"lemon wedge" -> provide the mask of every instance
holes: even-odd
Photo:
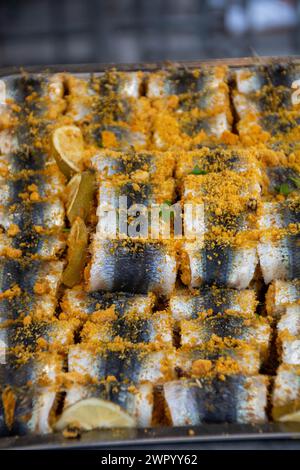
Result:
[[[68,263],[63,273],[62,278],[63,283],[68,287],[72,287],[80,282],[85,264],[86,257],[87,253],[88,239],[88,232],[84,222],[81,218],[77,217],[74,222],[71,228],[69,236],[67,241],[68,249],[67,257]]]
[[[52,135],[52,142],[54,150],[54,155],[58,166],[65,176],[69,178],[75,173],[82,171],[82,161],[84,149],[84,143],[82,134],[80,129],[73,125],[67,125],[55,129]]]
[[[134,419],[117,405],[109,401],[96,398],[89,398],[80,401],[70,406],[64,411],[59,419],[54,426],[54,430],[61,431],[69,427],[75,427],[81,430],[87,431],[99,428],[114,428],[135,427],[136,423]]]
[[[85,222],[90,212],[93,201],[96,188],[96,182],[94,173],[90,171],[84,171],[84,172],[75,174],[71,179],[68,184],[66,189],[67,193],[67,216],[71,224],[73,223],[76,217],[80,217]]]
[[[278,421],[283,422],[300,422],[300,410],[294,412],[281,416],[278,420]]]

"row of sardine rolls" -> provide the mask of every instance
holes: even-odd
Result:
[[[65,244],[62,232],[65,214],[62,198],[65,186],[64,178],[50,154],[47,127],[57,119],[64,109],[64,102],[63,95],[64,91],[62,77],[58,75],[47,76],[31,75],[25,75],[20,77],[8,77],[0,81],[1,96],[0,119],[0,148],[1,152],[0,163],[0,183],[1,187],[0,208],[0,224],[3,230],[0,236],[0,254],[18,257],[35,255],[43,259],[54,259],[64,248]]]
[[[257,375],[263,359],[267,353],[270,330],[268,322],[255,316],[257,301],[254,291],[218,290],[202,289],[192,297],[185,293],[173,295],[168,311],[154,311],[155,295],[114,294],[99,292],[89,293],[78,287],[65,291],[60,319],[33,322],[26,326],[14,324],[1,329],[1,340],[8,344],[9,362],[0,368],[3,391],[0,409],[0,435],[51,432],[55,423],[56,400],[60,391],[66,391],[64,409],[89,398],[102,398],[118,404],[136,419],[138,426],[150,426],[153,422],[154,408],[154,388],[162,386],[166,413],[172,425],[197,424],[204,422],[263,422],[266,418],[265,414],[268,378]],[[194,344],[184,344],[196,325],[200,340]],[[174,348],[174,329],[176,325],[180,330],[181,344]],[[74,336],[81,325],[80,343],[74,345]],[[194,405],[186,414],[188,401]],[[67,357],[67,374],[62,360]],[[9,409],[11,396],[14,401],[13,408]],[[199,311],[207,312],[209,316],[200,316]],[[228,402],[228,393],[232,398]]]
[[[133,147],[137,150],[148,148],[153,142],[157,149],[182,148],[185,140],[185,148],[204,139],[218,138],[225,132],[231,130],[231,118],[227,80],[227,67],[212,67],[208,70],[201,70],[189,71],[185,70],[161,71],[149,74],[140,72],[122,73],[109,72],[99,76],[67,76],[69,95],[68,113],[83,130],[85,136],[93,145],[103,147],[117,147],[123,150]]]
[[[291,281],[276,280],[270,285],[266,296],[266,305],[267,313],[275,319],[277,333],[276,344],[280,365],[278,369],[274,383],[273,394],[273,418],[276,420],[299,409],[300,391],[300,287],[300,279],[295,279]]]
[[[147,233],[142,233],[140,238],[132,238],[128,232],[129,228],[126,224],[124,229],[118,225],[118,217],[113,220],[106,215],[114,210],[120,219],[123,212],[128,211],[129,217],[131,209],[142,203],[146,219],[150,213],[151,207],[159,207],[167,201],[171,204],[175,197],[175,182],[173,176],[175,157],[172,153],[146,152],[138,153],[134,152],[124,153],[109,151],[99,151],[96,156],[92,158],[92,164],[97,173],[98,191],[97,195],[98,201],[97,215],[98,221],[95,234],[91,246],[92,259],[88,272],[88,290],[93,291],[99,290],[118,291],[126,291],[136,293],[145,293],[149,291],[168,297],[174,288],[177,270],[174,240],[161,240],[151,235],[151,227],[147,226]],[[119,197],[127,197],[124,208],[119,207]]]
[[[66,291],[62,304],[63,312],[84,321],[80,343],[69,347],[68,358],[68,373],[77,377],[84,377],[87,383],[79,379],[76,384],[67,389],[65,408],[90,398],[106,398],[120,405],[135,418],[138,426],[151,426],[155,415],[154,394],[161,390],[165,406],[161,411],[171,425],[189,425],[205,422],[262,422],[266,419],[267,377],[258,375],[262,363],[268,352],[270,327],[266,319],[255,316],[257,301],[254,290],[241,291],[226,289],[216,289],[204,288],[191,295],[184,292],[171,296],[169,307],[166,311],[153,311],[155,295],[115,294],[96,292],[90,294],[77,287]],[[189,401],[193,404],[190,412],[186,413]],[[227,401],[227,393],[233,394],[233,400]],[[196,341],[192,339],[196,328],[198,333]],[[247,391],[251,384],[251,394]],[[176,330],[177,346],[174,335]]]
[[[99,225],[92,246],[92,262],[87,275],[89,290],[132,290],[133,294],[126,294],[121,303],[132,302],[144,307],[138,317],[136,305],[132,311],[118,312],[118,297],[116,293],[104,294],[106,304],[101,306],[101,292],[67,291],[63,308],[65,317],[75,308],[73,298],[78,308],[78,320],[64,323],[69,330],[63,330],[63,319],[52,323],[66,333],[62,337],[69,338],[67,350],[62,346],[60,359],[68,352],[68,374],[90,375],[91,382],[100,380],[99,386],[77,385],[67,389],[66,406],[84,397],[96,396],[115,401],[136,416],[140,425],[151,425],[153,401],[153,385],[162,383],[167,414],[171,423],[179,425],[221,421],[238,422],[260,422],[266,419],[265,415],[268,378],[258,374],[261,362],[267,354],[270,330],[268,322],[251,314],[245,315],[245,308],[238,307],[241,301],[240,293],[245,298],[252,297],[251,291],[229,291],[224,296],[231,307],[209,307],[215,315],[199,316],[201,302],[214,304],[215,300],[201,300],[205,295],[172,295],[176,277],[176,258],[172,245],[155,242],[121,242],[99,236]],[[133,137],[131,145],[144,147],[148,129],[148,103],[141,94],[144,79],[141,74],[120,74],[113,78],[78,80],[69,77],[70,100],[67,112],[76,119],[88,142],[96,146],[109,144],[112,138],[124,145]],[[228,97],[224,71],[221,67],[208,75],[199,73],[183,73],[170,78],[170,73],[155,74],[147,78],[147,92],[157,109],[167,104],[168,113],[158,113],[157,126],[158,143],[166,137],[159,135],[162,128],[159,119],[166,119],[172,125],[182,126],[178,133],[179,137],[208,130],[206,122],[212,122],[218,114],[218,105],[223,106]],[[99,196],[109,205],[114,205],[118,194],[130,195],[132,202],[150,200],[156,203],[165,200],[173,200],[174,181],[162,161],[166,154],[147,154],[142,168],[135,164],[135,155],[113,155],[113,166],[106,153],[99,152],[93,164],[105,167],[113,175],[103,175],[103,167],[99,172]],[[238,249],[233,246],[225,247],[190,245],[186,241],[184,263],[188,269],[182,271],[183,280],[193,288],[214,280],[222,273],[221,285],[242,289],[250,284],[257,264],[257,246]],[[255,165],[242,168],[249,155],[239,151],[237,160],[234,152],[228,155],[227,164],[238,165],[232,171],[232,178],[236,172],[237,199],[249,202],[245,213],[241,212],[229,228],[235,232],[248,227],[257,216],[248,217],[250,212],[255,214],[260,196],[260,175]],[[42,394],[40,387],[25,414],[21,395],[20,408],[15,408],[15,417],[9,425],[2,418],[4,433],[13,432],[25,416],[34,416],[23,427],[43,433],[51,428],[50,416],[57,394],[52,385],[53,373],[50,379],[42,377]],[[196,151],[196,163],[191,159],[192,170],[182,174],[182,196],[188,200],[205,196],[206,171],[219,184],[228,168],[217,169],[224,154],[205,149],[199,166],[199,156]],[[32,282],[24,282],[25,301],[34,293],[32,300],[38,319],[45,292],[43,282]],[[242,367],[239,373],[222,377],[209,375],[210,363],[221,369],[225,357]],[[268,283],[273,279],[291,277],[290,270],[298,262],[289,247],[284,247],[287,260],[285,273],[273,267]],[[170,297],[170,311],[152,313],[153,297],[148,291]],[[4,279],[8,271],[12,277],[25,280],[27,272],[23,259],[19,267],[18,260],[14,260],[14,266],[3,267]],[[12,150],[24,143],[17,138],[23,135],[16,125],[17,132],[12,132],[14,147],[4,152],[11,168],[18,167],[18,159],[11,155]],[[39,261],[35,269],[35,279],[43,279],[46,273],[53,274],[54,264]],[[208,204],[202,221],[203,233],[209,232],[214,221]],[[211,115],[206,113],[209,93],[220,97]],[[184,125],[191,115],[186,109],[198,110],[193,129],[187,130]],[[14,313],[16,304],[13,299],[22,293],[11,284],[12,295],[5,296],[4,302],[10,301]],[[72,346],[75,331],[84,317],[81,342]],[[7,405],[10,397],[9,388],[1,405],[1,416],[7,416]],[[210,339],[221,338],[222,349],[208,347]],[[279,207],[283,219],[288,211],[297,213],[292,205]],[[41,355],[34,352],[32,374],[38,367]],[[179,330],[180,344],[174,349],[174,328]],[[115,91],[124,96],[124,102],[114,103]],[[47,332],[39,335],[51,346],[51,335]],[[95,314],[103,309],[108,317],[105,322]],[[120,337],[125,350],[109,347],[119,342]],[[34,151],[31,164],[41,164]],[[175,93],[180,100],[173,104],[169,97]],[[153,351],[143,345],[149,343],[159,346]],[[103,387],[101,380],[112,380],[110,386]],[[14,376],[8,368],[0,370],[10,377]],[[126,180],[117,175],[126,172],[130,177]],[[244,189],[238,175],[243,172]],[[266,256],[266,270],[268,276],[269,260]],[[235,349],[231,347],[232,338],[236,340]],[[166,188],[160,183],[167,178]],[[195,182],[199,187],[194,195]],[[218,261],[211,255],[217,252]],[[24,154],[24,165],[29,164]],[[206,298],[213,297],[208,290]],[[186,311],[193,313],[184,317]],[[210,159],[214,161],[212,171]],[[255,352],[249,354],[252,346]]]
[[[272,397],[273,405],[273,418],[276,420],[299,409],[300,391],[300,317],[299,302],[300,298],[299,281],[299,230],[300,214],[299,196],[294,195],[299,189],[299,158],[296,153],[299,146],[298,126],[300,117],[299,104],[293,100],[294,89],[293,82],[299,79],[300,65],[289,64],[285,65],[276,64],[265,66],[257,66],[247,70],[243,69],[235,71],[235,81],[236,85],[233,95],[234,106],[239,120],[237,126],[241,139],[246,143],[264,142],[271,149],[262,160],[268,180],[269,188],[263,188],[263,195],[266,201],[261,222],[264,233],[258,246],[258,251],[263,277],[266,284],[270,283],[266,298],[266,309],[276,325],[276,346],[280,364],[275,378]],[[272,154],[275,148],[277,154]]]
[[[9,77],[1,80],[0,135],[0,183],[1,187],[0,206],[0,332],[1,348],[0,381],[1,400],[0,407],[0,436],[33,432],[44,433],[50,431],[50,414],[57,396],[57,382],[64,369],[64,360],[68,345],[74,341],[74,334],[79,325],[73,320],[66,321],[55,318],[59,291],[64,264],[59,258],[65,246],[65,236],[63,232],[65,224],[65,213],[62,197],[65,186],[64,178],[50,154],[47,142],[48,126],[58,119],[64,108],[63,85],[61,76],[29,76],[25,74],[19,78]]]
[[[202,209],[195,220],[190,220],[186,209],[184,225],[185,236],[179,248],[181,277],[183,282],[193,288],[201,285],[214,283],[240,289],[247,288],[253,279],[259,262],[266,284],[275,279],[292,279],[298,276],[299,266],[297,254],[299,203],[297,198],[280,201],[276,200],[273,193],[276,181],[284,172],[284,166],[267,167],[259,164],[254,151],[240,148],[226,149],[205,147],[200,150],[175,154],[177,160],[175,165],[174,153],[164,152],[123,153],[106,150],[99,151],[92,159],[92,165],[98,176],[98,224],[91,248],[92,258],[88,279],[88,290],[130,291],[144,293],[150,290],[162,295],[169,296],[174,287],[177,266],[176,261],[175,244],[161,241],[148,240],[150,228],[138,240],[128,239],[116,239],[114,233],[127,236],[127,226],[123,229],[118,227],[117,219],[107,219],[109,210],[118,210],[119,196],[127,196],[126,209],[142,203],[148,210],[151,206],[174,201],[175,185],[172,175],[174,170],[183,204],[198,204]],[[276,152],[266,151],[264,157],[276,161]]]

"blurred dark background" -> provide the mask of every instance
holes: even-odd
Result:
[[[191,60],[195,59],[260,55],[288,55],[297,54],[300,49],[300,0],[126,0],[0,0],[0,66],[38,64],[98,62],[128,62],[166,60]]]

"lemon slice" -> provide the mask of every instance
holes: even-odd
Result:
[[[54,429],[58,431],[61,431],[68,427],[75,427],[79,429],[87,431],[99,428],[114,428],[135,427],[136,423],[134,419],[117,405],[109,401],[96,398],[91,398],[82,400],[67,408],[56,423]]]
[[[85,264],[86,257],[87,253],[88,239],[88,232],[86,226],[81,218],[77,217],[73,224],[67,241],[68,249],[67,257],[68,263],[63,273],[62,278],[63,283],[68,287],[72,287],[80,282]]]
[[[71,177],[75,173],[80,172],[82,168],[82,161],[84,149],[84,143],[81,131],[78,127],[71,125],[56,128],[52,135],[52,142],[54,150],[54,155],[57,163],[60,169],[67,178]]]
[[[85,221],[87,218],[90,212],[94,197],[96,186],[95,176],[93,172],[89,171],[84,171],[84,172],[75,174],[69,182],[67,186],[67,217],[72,225],[77,216],[78,217]]]
[[[300,422],[300,410],[294,412],[281,416],[278,420],[278,421],[285,422]]]

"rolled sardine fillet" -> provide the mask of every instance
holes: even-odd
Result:
[[[104,239],[97,233],[92,243],[92,257],[90,266],[87,275],[87,287],[89,292],[100,290],[109,291],[125,291],[133,293],[140,293],[145,294],[149,292],[168,297],[174,289],[176,277],[176,260],[174,250],[172,246],[162,242],[135,240],[112,240]]]
[[[275,89],[267,85],[260,91],[247,94],[243,94],[238,92],[233,92],[233,100],[235,109],[239,118],[242,119],[247,118],[247,116],[257,116],[257,118],[265,114],[273,113],[278,111],[278,109],[291,110],[296,110],[297,108],[292,101],[292,95],[293,91],[292,88],[282,87]]]
[[[22,152],[9,153],[5,153],[0,156],[0,172],[1,176],[5,177],[9,177],[14,176],[19,177],[22,172],[26,173],[26,175],[33,174],[36,172],[42,173],[45,178],[54,173],[55,175],[59,174],[55,160],[50,156],[46,153],[41,152],[37,153],[33,152],[20,151]]]
[[[154,348],[172,347],[173,340],[172,327],[172,320],[169,313],[165,311],[157,312],[148,315],[143,312],[142,314],[133,313],[125,314],[121,316],[117,316],[114,309],[110,311],[98,312],[94,314],[91,320],[86,322],[81,333],[81,338],[83,342],[98,344],[119,344],[122,340],[125,344],[147,344]]]
[[[250,318],[240,316],[237,314],[218,314],[204,317],[203,319],[191,320],[184,320],[180,321],[181,345],[187,348],[204,345],[215,338],[219,338],[224,341],[230,341],[245,342],[245,344],[255,344],[260,351],[262,356],[266,357],[269,347],[271,329],[268,321],[264,317]]]
[[[99,291],[88,293],[80,286],[74,287],[76,288],[66,290],[62,302],[62,309],[65,314],[70,313],[75,316],[83,316],[87,317],[94,313],[104,313],[113,309],[113,313],[119,317],[121,317],[125,315],[136,314],[142,317],[143,315],[148,316],[152,313],[155,300],[155,296],[151,293],[143,295],[137,295],[125,292],[123,293],[112,293]]]
[[[24,74],[22,77],[10,76],[0,79],[0,96],[1,114],[7,112],[11,115],[17,118],[25,114],[50,120],[54,120],[65,109],[63,75],[58,74],[46,75],[44,74]]]
[[[134,386],[123,383],[112,383],[108,384],[88,385],[74,385],[68,389],[65,400],[61,420],[63,420],[65,411],[68,410],[68,416],[70,420],[72,416],[72,409],[76,411],[76,423],[79,428],[88,426],[90,430],[103,427],[103,422],[101,419],[101,412],[96,419],[93,417],[97,416],[97,408],[99,404],[98,400],[103,400],[117,405],[134,419],[135,425],[139,427],[150,427],[152,423],[153,405],[154,401],[153,392],[153,386],[148,383],[141,384]],[[78,421],[77,413],[80,408],[83,410],[79,413],[83,416],[82,422]],[[89,404],[89,412],[93,412],[93,416],[88,416],[85,410],[87,404]]]
[[[205,346],[201,347],[194,347],[191,349],[182,348],[178,349],[176,357],[176,371],[179,377],[202,377],[214,374],[231,374],[242,373],[246,375],[253,375],[258,374],[262,363],[260,354],[257,348],[248,344],[240,344],[232,347]]]
[[[205,206],[206,212],[210,211],[213,199],[217,196],[222,197],[226,200],[231,197],[231,203],[234,198],[238,198],[240,201],[239,213],[233,214],[228,211],[228,217],[233,218],[234,215],[240,216],[242,209],[249,213],[251,209],[251,202],[257,201],[260,197],[261,189],[259,182],[255,176],[247,175],[238,175],[228,170],[225,173],[210,173],[203,175],[196,175],[192,174],[185,177],[183,185],[183,194],[185,202],[194,201],[198,200],[203,202]],[[211,192],[207,199],[205,198],[210,190]]]
[[[258,302],[256,297],[255,290],[247,289],[239,291],[232,289],[209,287],[205,286],[191,293],[174,293],[170,298],[170,311],[175,321],[197,319],[201,313],[211,313],[215,314],[220,313],[234,312],[243,315],[250,316],[255,314],[256,309]]]
[[[0,176],[0,206],[6,207],[26,201],[44,201],[62,196],[64,189],[64,180],[61,174],[58,172],[53,175],[39,173],[29,174],[24,174],[9,179]]]
[[[281,355],[281,362],[288,364],[299,365],[300,367],[300,304],[292,304],[286,308],[286,312],[280,319],[277,325],[277,341],[279,352]]]
[[[221,112],[215,115],[199,116],[193,119],[190,114],[188,120],[186,115],[179,116],[179,124],[181,131],[181,133],[185,134],[191,138],[196,137],[203,131],[207,136],[212,137],[220,138],[224,132],[231,132],[231,122],[226,112]]]
[[[145,148],[148,141],[149,128],[150,122],[150,105],[145,97],[139,98],[140,92],[134,92],[134,82],[138,87],[137,82],[142,75],[138,74],[133,78],[122,77],[117,73],[109,72],[102,77],[87,78],[87,80],[75,79],[69,76],[69,101],[68,114],[82,126],[85,138],[94,145],[103,148],[111,148],[123,150],[130,150],[131,146],[137,148]],[[120,86],[117,85],[118,81]]]
[[[166,411],[172,426],[184,426],[199,425],[205,423],[252,423],[262,423],[267,420],[266,411],[268,378],[262,375],[258,375],[250,377],[238,374],[220,378],[216,377],[200,378],[192,380],[185,380],[169,382],[163,385],[166,407]]]
[[[58,198],[56,198],[52,201],[44,202],[46,201],[37,202],[25,201],[21,203],[14,204],[8,207],[0,206],[0,225],[7,231],[12,226],[18,226],[22,232],[31,234],[33,231],[37,231],[35,227],[48,230],[61,230],[65,225],[65,212],[63,202]]]
[[[1,296],[0,305],[0,320],[3,321],[10,319],[19,319],[29,315],[37,319],[52,318],[55,312],[57,301],[57,295],[63,269],[63,262],[59,261],[52,261],[50,262],[32,259],[12,259],[0,258],[0,292]]]
[[[98,222],[96,230],[99,236],[116,238],[116,236],[127,236],[128,232],[131,236],[143,237],[147,238],[150,231],[148,224],[149,217],[152,211],[156,211],[158,220],[157,226],[153,229],[162,230],[164,221],[162,217],[163,211],[160,207],[165,205],[170,212],[169,203],[175,198],[175,183],[173,178],[169,178],[164,182],[163,186],[150,183],[137,183],[131,180],[125,181],[123,179],[111,181],[101,181],[98,186],[98,205],[97,210]],[[143,223],[138,224],[138,216]],[[120,219],[124,221],[122,225]],[[132,230],[132,235],[129,230]]]
[[[154,125],[153,139],[157,150],[167,150],[181,148],[191,149],[199,146],[200,141],[206,143],[208,139],[219,139],[226,132],[231,132],[231,122],[226,112],[221,112],[213,116],[209,115],[192,117],[190,113],[185,112],[180,114],[161,112],[156,118]],[[166,133],[165,122],[169,121],[170,128]]]
[[[196,110],[212,115],[222,111],[227,108],[229,111],[229,98],[228,91],[225,84],[225,86],[214,89],[210,89],[203,91],[187,93],[182,95],[179,95],[175,110],[176,113],[179,114],[183,112],[188,112]]]
[[[98,92],[100,96],[114,94],[119,97],[126,98],[139,98],[141,94],[141,89],[142,83],[144,76],[143,72],[126,72],[109,70],[101,75],[97,75],[92,78],[92,82],[94,90]]]
[[[122,151],[127,151],[133,148],[137,151],[146,148],[148,141],[148,137],[144,130],[135,130],[131,128],[129,123],[115,122],[117,123],[101,124],[92,126],[86,133],[86,139],[93,144],[101,148],[110,148]]]
[[[119,210],[128,210],[128,211],[136,205],[141,205],[150,209],[152,205],[157,205],[162,204],[166,201],[173,201],[175,194],[175,183],[173,178],[169,178],[165,180],[162,187],[154,183],[144,182],[138,183],[132,180],[124,180],[123,178],[117,179],[117,178],[113,180],[101,181],[98,186],[98,206],[97,215],[100,216],[102,211],[107,211],[112,209]],[[123,199],[124,201],[122,206]]]
[[[207,243],[200,241],[196,241],[184,242],[183,247],[181,261],[181,268],[182,282],[192,288],[197,288],[204,284],[215,284],[241,290],[247,288],[253,279],[258,260],[255,247],[238,248],[233,246],[214,243]]]
[[[278,368],[275,380],[272,397],[272,416],[275,421],[279,421],[283,420],[288,421],[293,421],[293,419],[283,419],[284,416],[291,414],[297,411],[299,412],[300,406],[300,367],[296,365],[283,364]]]
[[[75,319],[61,320],[55,318],[50,321],[32,321],[28,325],[16,322],[8,326],[0,328],[0,336],[1,344],[5,344],[7,360],[9,362],[10,355],[16,356],[21,358],[29,356],[37,352],[42,351],[60,352],[65,353],[69,345],[74,344],[74,336],[78,328],[79,324]]]
[[[237,89],[240,93],[249,94],[259,91],[265,86],[274,87],[277,92],[276,87],[287,87],[292,91],[291,86],[293,81],[299,78],[300,70],[299,66],[295,64],[270,64],[266,65],[260,65],[251,67],[237,69],[234,73]]]
[[[253,232],[257,227],[257,209],[261,188],[258,180],[229,170],[224,170],[224,172],[203,174],[191,174],[185,177],[183,184],[183,190],[185,217],[184,224],[186,239],[191,240],[194,231],[194,238],[202,239],[206,247],[212,246],[210,255],[214,261],[221,253],[230,252],[234,253],[252,246],[255,252],[257,236],[253,236]]]
[[[148,76],[147,87],[147,96],[150,98],[160,98],[172,95],[180,95],[188,93],[194,93],[202,91],[216,90],[226,82],[227,68],[223,66],[218,67],[209,67],[197,70],[185,70],[185,69],[173,71],[161,71],[152,73]]]
[[[57,380],[62,371],[62,360],[57,354],[39,353],[39,355],[30,357],[26,362],[8,363],[0,366],[0,389],[1,393],[0,404],[0,436],[32,434],[30,433],[45,434],[51,432],[51,421],[53,412],[56,406],[57,393],[59,389]]]
[[[176,176],[179,180],[190,174],[222,173],[227,170],[240,174],[243,176],[252,175],[258,180],[260,176],[260,172],[257,161],[254,157],[254,152],[251,148],[251,151],[238,147],[229,148],[218,146],[211,148],[205,146],[200,149],[183,153],[178,155],[176,165]]]
[[[297,141],[297,136],[300,119],[299,111],[291,111],[283,110],[280,112],[267,113],[258,117],[254,115],[247,116],[239,121],[237,125],[237,129],[242,139],[246,138],[248,143],[253,145],[262,141],[270,141],[271,138],[275,138],[278,140],[283,140],[287,138],[292,141]]]
[[[107,312],[112,312],[116,317],[121,318],[125,315],[135,314],[142,318],[143,316],[148,317],[152,312],[155,301],[155,297],[154,294],[150,293],[143,295],[137,295],[130,293],[105,292],[99,291],[88,293],[84,290],[83,286],[76,286],[75,288],[66,290],[61,305],[63,313],[70,317],[82,318],[86,320],[94,313],[101,315],[103,312],[103,317],[105,320]]]
[[[100,149],[91,159],[91,165],[97,172],[98,179],[104,179],[111,178],[118,175],[120,176],[124,175],[137,183],[156,182],[160,181],[163,182],[168,178],[172,177],[175,163],[175,155],[170,152],[148,152],[150,151],[138,152],[131,151],[127,152],[119,152],[107,149]]]
[[[289,280],[300,277],[299,244],[299,233],[292,230],[291,232],[290,227],[296,227],[300,220],[299,201],[287,201],[283,203],[265,203],[263,206],[263,213],[259,221],[261,233],[260,242],[258,245],[258,252],[261,269],[265,283],[268,284],[272,281],[278,279]]]
[[[150,351],[146,349],[132,347],[121,350],[108,348],[102,349],[92,344],[80,344],[70,347],[68,357],[68,367],[69,372],[78,374],[93,381],[112,381],[132,383],[134,384],[147,382],[156,383],[168,380],[169,377],[175,378],[175,366],[174,353],[173,349],[166,349],[162,351]]]
[[[0,257],[16,257],[16,250],[20,250],[23,256],[33,256],[39,259],[48,260],[55,260],[64,251],[66,244],[65,236],[61,233],[53,234],[39,234],[34,230],[31,232],[23,232],[19,231],[15,234],[9,236],[5,233],[0,233]]]
[[[79,120],[91,112],[92,108],[92,99],[97,96],[102,97],[113,95],[117,96],[120,98],[139,98],[143,77],[143,73],[139,72],[122,72],[108,71],[101,75],[78,74],[76,75],[65,74],[65,79],[69,94],[69,104],[67,111],[75,120]]]
[[[52,432],[51,421],[52,412],[56,405],[56,401],[57,393],[50,388],[33,387],[24,387],[16,391],[12,391],[8,386],[2,393],[2,403],[0,399],[0,437],[9,436],[35,434],[47,434]],[[13,407],[12,411],[9,407]]]
[[[266,296],[266,308],[268,315],[278,318],[285,314],[289,306],[299,303],[300,297],[300,280],[296,279],[290,281],[276,280],[271,283],[268,289]]]

